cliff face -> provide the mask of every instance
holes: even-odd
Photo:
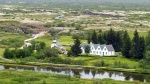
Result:
[[[15,32],[28,34],[39,33],[41,31],[47,31],[47,29],[40,25],[28,24],[16,23],[12,23],[8,22],[10,23],[4,22],[2,23],[0,23],[0,31],[14,32],[15,34]]]

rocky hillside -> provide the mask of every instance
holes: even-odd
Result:
[[[41,31],[46,31],[48,30],[44,27],[40,25],[30,24],[24,24],[14,21],[1,21],[0,24],[0,31],[14,32],[14,33],[18,32],[19,33],[31,34],[40,32]]]

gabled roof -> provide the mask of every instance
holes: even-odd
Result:
[[[63,45],[59,42],[56,42],[56,44],[59,48],[60,47]]]
[[[101,45],[100,46],[101,50],[102,49],[107,45],[105,44]]]
[[[106,45],[107,50],[110,51],[115,51],[112,45],[108,45],[104,44],[100,45],[101,44],[91,44],[84,43],[80,44],[80,46],[81,47],[85,48],[88,44],[91,48],[93,46],[96,50],[98,47],[99,45],[102,50]]]
[[[98,44],[91,44],[93,45],[96,50],[98,46],[101,46]]]
[[[90,44],[85,43],[81,43],[83,44],[79,44],[81,45],[79,46],[84,48],[88,45]]]
[[[112,45],[106,45],[106,47],[108,50],[109,51],[115,51]]]

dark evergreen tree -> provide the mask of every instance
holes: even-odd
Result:
[[[74,56],[79,56],[77,55],[81,54],[82,51],[81,50],[80,45],[81,43],[79,39],[77,38],[76,37],[74,44],[71,48],[72,54]]]
[[[112,29],[111,28],[108,32],[106,40],[108,45],[111,44],[112,44],[115,50],[116,50],[116,49],[118,45],[116,45],[116,34],[114,30]]]
[[[133,42],[138,43],[139,39],[139,35],[136,29],[134,32]]]
[[[40,49],[44,49],[46,46],[45,42],[41,42],[39,45]]]
[[[97,35],[95,31],[94,30],[91,38],[91,39],[94,44],[97,44],[98,42]]]
[[[5,58],[13,58],[11,56],[11,52],[9,48],[6,48],[3,54]]]
[[[146,42],[145,46],[146,44],[146,50],[150,50],[150,32],[149,30],[147,37],[146,35],[145,44]]]
[[[116,45],[115,51],[120,52],[123,45],[123,42],[121,37],[121,33],[118,31],[116,34],[115,38],[115,42],[114,45]]]
[[[145,50],[145,42],[143,37],[139,37],[139,35],[137,31],[137,29],[134,33],[134,37],[132,41],[132,44],[130,54],[131,55],[133,59],[143,59]]]
[[[140,37],[139,40],[137,48],[138,47],[137,53],[138,51],[137,58],[138,59],[143,59],[144,58],[145,50],[145,42],[144,37]]]
[[[137,31],[138,30],[135,30],[134,35],[131,46],[130,55],[133,59],[137,59],[138,57],[138,47],[139,49],[138,45],[139,39],[139,35]]]
[[[107,33],[105,31],[103,34],[103,38],[105,42],[106,45],[107,41],[106,43],[107,40]]]
[[[101,44],[105,44],[106,42],[103,37],[102,34],[99,34],[98,38],[98,42]]]
[[[123,40],[124,38],[123,43],[122,52],[123,56],[127,57],[125,58],[130,58],[131,56],[130,55],[131,45],[131,41],[129,36],[126,30],[123,36]]]
[[[87,39],[89,45],[91,41],[91,39],[90,34],[88,34]]]
[[[86,55],[87,54],[90,53],[90,46],[88,45],[86,45],[85,50]]]

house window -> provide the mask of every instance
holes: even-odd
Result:
[[[93,55],[95,52],[96,51],[93,51]]]
[[[107,56],[107,51],[106,54]]]

